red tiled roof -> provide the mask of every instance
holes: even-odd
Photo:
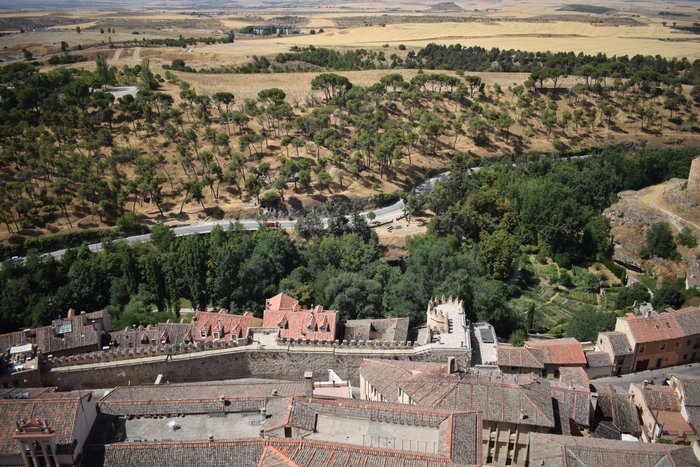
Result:
[[[0,419],[4,422],[0,423],[0,455],[15,455],[20,453],[13,436],[16,429],[16,423],[33,419],[41,422],[46,421],[49,427],[54,433],[54,438],[60,453],[70,449],[75,435],[76,423],[82,398],[89,396],[91,392],[81,391],[82,392],[58,393],[48,392],[40,394],[36,397],[27,399],[0,399]]]
[[[676,391],[672,388],[668,386],[660,386],[656,387],[648,386],[639,391],[647,406],[650,410],[677,411],[681,411],[681,406]]]
[[[654,313],[648,317],[629,314],[626,317],[618,318],[627,322],[632,338],[637,344],[682,338],[684,333],[675,317],[673,313]]]
[[[446,366],[440,364],[443,373],[431,371],[435,364],[402,361],[388,362],[365,360],[360,369],[361,375],[390,402],[398,400],[398,388],[402,389],[415,404],[430,407],[482,411],[484,420],[495,421],[503,421],[521,424],[550,427],[555,426],[550,388],[547,381],[532,374],[522,375],[495,374],[489,372],[468,374],[463,377],[445,374]],[[390,371],[381,372],[382,365]],[[420,371],[424,367],[429,371]]]
[[[653,313],[648,317],[629,314],[627,316],[617,319],[625,321],[628,325],[632,337],[637,344],[674,339],[700,334],[700,307],[686,307],[676,311],[670,309],[666,312],[660,313]]]
[[[526,368],[533,369],[544,369],[544,365],[543,361],[544,357],[544,353],[538,349],[530,349],[523,347],[516,347],[509,345],[496,345],[497,359],[497,364],[502,367]]]
[[[299,306],[299,302],[294,298],[283,293],[277,295],[266,300],[266,310],[279,311],[297,311]]]
[[[562,368],[561,371],[560,381],[553,381],[550,386],[552,397],[558,401],[558,413],[562,434],[569,435],[570,431],[569,420],[572,420],[580,426],[589,426],[591,415],[591,394],[588,376],[582,368],[574,367],[576,368]]]
[[[580,388],[584,388],[588,389],[590,382],[588,375],[584,369],[580,367],[564,367],[559,370],[560,374],[559,381],[565,383],[573,385]]]
[[[312,310],[301,310],[296,300],[284,294],[280,294],[267,300],[262,323],[263,327],[272,328],[280,328],[280,338],[319,340],[333,341],[336,337],[337,324],[339,319],[337,311],[331,310],[325,310],[319,305]]]
[[[217,313],[213,312],[197,311],[192,324],[193,330],[193,339],[199,341],[212,341],[214,332],[219,332],[219,340],[224,341],[232,341],[234,337],[239,338],[247,337],[249,327],[254,327],[262,325],[262,320],[254,317],[252,313],[247,312],[242,315],[237,315],[226,313],[223,310]],[[201,335],[202,331],[206,332],[206,337],[202,338]]]
[[[98,344],[102,343],[102,332],[95,327],[94,322],[103,321],[105,330],[111,332],[111,327],[108,314],[103,311],[74,315],[71,310],[67,318],[53,320],[51,325],[32,329],[27,331],[19,331],[0,335],[0,351],[4,352],[11,347],[30,343],[36,345],[41,352],[46,354],[54,352],[67,351],[88,346],[94,346],[97,351]]]
[[[663,465],[670,465],[662,463],[667,455],[673,451],[682,449],[686,447],[667,444],[663,444],[610,440],[588,437],[562,436],[540,433],[531,433],[530,440],[529,465],[534,466],[543,465],[549,467],[581,466],[594,467],[625,466],[648,467]]]
[[[544,360],[543,364],[562,365],[587,365],[586,357],[580,342],[573,338],[563,338],[559,339],[539,340],[525,341],[525,348],[533,350],[539,350],[543,351]]]
[[[609,354],[605,352],[599,351],[590,351],[585,353],[589,369],[590,368],[595,368],[608,367],[612,365]]]
[[[186,465],[211,466],[233,465],[250,466],[269,466],[273,465],[318,467],[325,466],[354,466],[377,467],[381,466],[428,467],[449,466],[458,465],[441,455],[365,447],[315,440],[279,439],[245,439],[236,441],[133,443],[117,443],[104,446],[91,446],[86,454],[85,463],[92,466],[141,466],[164,465]]]
[[[271,446],[267,446],[264,450],[260,461],[257,467],[297,467],[300,465],[297,464],[282,453],[276,448]]]
[[[241,382],[214,384],[185,384],[122,386],[116,388],[100,400],[98,404],[102,412],[114,415],[157,415],[177,413],[205,413],[213,411],[235,411],[236,404],[231,403],[239,400],[243,406],[259,407],[271,398],[281,398],[296,395],[305,395],[304,382],[272,381],[270,382]],[[222,395],[229,405],[221,401]]]
[[[410,376],[419,374],[432,375],[437,378],[443,379],[447,377],[447,369],[445,364],[422,362],[401,361],[401,362],[368,359],[364,359],[360,367],[360,374],[369,381],[378,392],[386,397],[388,402],[394,402],[398,400],[398,395],[399,381]]]

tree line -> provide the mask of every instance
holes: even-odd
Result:
[[[151,71],[148,61],[117,69],[98,56],[95,73],[63,67],[43,74],[24,62],[0,67],[0,158],[5,168],[0,180],[0,221],[10,235],[62,221],[72,228],[75,218],[94,218],[109,226],[136,214],[137,207],[150,206],[164,217],[181,214],[186,205],[199,205],[206,215],[222,216],[215,206],[223,193],[254,200],[264,208],[303,216],[307,209],[293,198],[299,195],[345,188],[349,182],[371,177],[397,180],[414,170],[415,156],[430,157],[455,151],[460,137],[481,147],[501,143],[514,153],[524,152],[530,139],[537,135],[550,140],[556,149],[567,148],[563,140],[587,135],[604,125],[614,130],[618,113],[637,120],[643,131],[662,132],[664,117],[679,130],[698,123],[694,107],[700,100],[700,89],[687,95],[679,85],[634,80],[580,83],[555,96],[546,91],[562,77],[539,72],[507,92],[498,85],[488,86],[476,75],[419,72],[408,81],[400,73],[389,73],[370,86],[355,86],[346,76],[322,72],[312,80],[310,93],[305,103],[289,99],[281,88],[263,89],[253,98],[237,100],[232,92],[221,91],[210,96],[199,93],[168,70],[165,78],[179,86],[179,102],[159,88],[164,78]],[[139,92],[116,99],[99,87],[106,84],[136,85]],[[574,111],[561,109],[562,97]],[[524,130],[512,131],[517,124]]]
[[[195,307],[215,306],[237,311],[253,310],[259,313],[265,298],[284,290],[306,305],[317,304],[339,309],[345,319],[390,316],[408,316],[413,325],[423,323],[426,303],[433,296],[442,294],[462,297],[469,320],[490,320],[505,337],[515,330],[527,327],[527,317],[518,315],[507,302],[530,287],[527,276],[508,282],[524,253],[536,251],[553,257],[562,265],[585,262],[610,255],[609,227],[600,214],[621,189],[635,189],[686,174],[693,154],[690,150],[661,151],[614,148],[583,158],[564,160],[543,156],[530,156],[514,165],[508,160],[473,174],[468,170],[480,161],[456,156],[449,177],[422,195],[408,194],[408,215],[429,208],[437,214],[429,224],[428,234],[409,238],[406,257],[395,263],[381,262],[376,237],[362,216],[338,209],[331,216],[327,230],[313,216],[302,219],[296,227],[302,240],[295,242],[283,231],[265,228],[252,234],[233,224],[228,228],[217,227],[211,234],[175,238],[169,229],[159,224],[152,229],[152,242],[130,246],[123,243],[105,244],[105,251],[93,254],[83,247],[70,250],[61,260],[43,259],[31,252],[26,263],[6,262],[0,273],[0,326],[8,330],[47,323],[70,306],[80,310],[109,309],[118,325],[144,324],[176,317],[183,303]],[[583,332],[600,325],[595,316],[580,315],[571,332]]]
[[[475,46],[465,47],[460,44],[442,45],[430,43],[417,51],[410,51],[404,56],[394,53],[388,55],[383,51],[372,51],[361,49],[343,51],[311,46],[302,48],[295,46],[287,53],[278,54],[272,62],[267,60],[261,65],[242,67],[237,71],[248,72],[273,71],[277,72],[292,71],[300,67],[299,62],[333,71],[355,71],[371,69],[384,69],[405,68],[433,70],[473,71],[533,72],[543,69],[556,71],[561,76],[582,76],[595,81],[606,79],[642,77],[664,83],[697,84],[700,77],[700,60],[690,60],[685,57],[679,59],[637,54],[633,56],[608,56],[602,53],[594,55],[570,52],[529,52],[511,49],[487,48]],[[280,66],[293,61],[296,66],[289,68]]]

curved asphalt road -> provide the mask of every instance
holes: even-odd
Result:
[[[223,220],[187,226],[175,227],[171,229],[176,237],[196,234],[203,234],[210,233],[218,224],[226,228],[233,220]],[[392,205],[374,210],[375,215],[374,224],[380,224],[393,221],[401,218],[405,215],[404,210],[405,205],[402,199]],[[449,170],[435,176],[418,185],[415,189],[415,193],[422,194],[428,188],[449,175]],[[254,231],[263,227],[265,222],[252,219],[242,219],[237,222],[246,230]],[[130,244],[150,241],[150,234],[142,234],[113,241],[125,241]],[[279,220],[279,229],[293,229],[297,220]],[[41,255],[42,259],[49,256],[59,259],[67,252],[66,248]],[[102,242],[88,245],[89,251],[96,252],[103,250]],[[567,159],[581,159],[591,157],[592,153],[579,156],[572,156]],[[486,168],[477,166],[469,169],[471,173],[476,173]],[[322,218],[321,221],[324,228],[328,226],[328,218]],[[367,211],[360,214],[367,219]],[[513,164],[514,167],[521,164]]]
[[[177,237],[195,234],[206,234],[211,232],[215,227],[219,225],[225,228],[235,221],[229,220],[223,220],[193,225],[177,227],[172,228],[173,233]],[[402,199],[394,204],[383,208],[374,210],[375,216],[374,223],[381,223],[390,222],[404,216],[404,209],[405,205]],[[241,219],[237,221],[245,230],[253,231],[257,230],[265,226],[265,222],[252,219]],[[416,187],[415,192],[419,194],[423,192],[438,181],[448,176],[450,172],[443,172],[421,184]],[[130,244],[145,242],[150,241],[150,234],[143,234],[115,240],[113,242],[124,241]],[[297,221],[295,220],[278,220],[279,228],[284,229],[293,229]],[[41,255],[41,257],[53,256],[56,259],[61,259],[68,249],[62,249]],[[103,243],[96,243],[88,245],[89,251],[96,252],[103,250]],[[328,218],[322,218],[321,221],[324,228],[328,226]],[[369,211],[360,213],[366,219]],[[472,171],[477,172],[482,169],[476,166]]]

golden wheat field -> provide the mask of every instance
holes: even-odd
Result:
[[[571,51],[589,54],[604,53],[611,55],[661,55],[667,57],[686,57],[690,59],[700,58],[700,37],[654,24],[642,26],[599,26],[585,23],[565,21],[536,23],[532,22],[506,21],[500,22],[482,22],[423,24],[418,23],[392,24],[381,26],[359,27],[325,32],[321,34],[242,41],[232,44],[220,44],[197,48],[201,52],[235,56],[256,54],[261,55],[275,54],[286,50],[293,45],[325,47],[380,47],[386,44],[394,45],[403,44],[414,47],[422,47],[429,43],[450,44],[460,43],[464,46],[498,47],[505,49],[518,49],[528,51]]]

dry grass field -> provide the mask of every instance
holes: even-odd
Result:
[[[429,10],[436,2],[414,1],[408,3],[380,2],[343,2],[301,3],[293,11],[272,7],[194,12],[186,7],[152,10],[139,9],[134,3],[129,11],[82,10],[46,11],[0,11],[0,30],[9,33],[0,37],[0,61],[21,60],[25,48],[41,59],[59,52],[62,40],[74,48],[81,46],[79,53],[91,61],[71,65],[94,70],[94,56],[99,53],[106,56],[111,66],[135,65],[147,57],[154,72],[163,74],[162,66],[179,57],[197,69],[247,64],[254,56],[273,56],[297,46],[376,49],[401,55],[431,43],[518,49],[528,51],[571,51],[589,54],[626,55],[644,54],[679,58],[700,59],[700,35],[675,29],[672,25],[687,26],[700,21],[698,3],[611,2],[598,4],[612,9],[604,15],[560,10],[564,2],[544,0],[532,2],[522,0],[455,2],[463,11],[440,14]],[[234,93],[238,104],[257,95],[260,90],[274,87],[283,89],[298,115],[310,110],[306,102],[311,93],[311,81],[318,73],[276,74],[205,74],[175,73],[201,94],[211,95],[222,90]],[[615,123],[623,131],[612,131],[602,123],[576,134],[570,128],[559,135],[569,146],[603,145],[644,140],[657,147],[672,144],[699,145],[700,136],[664,121],[662,130],[655,134],[640,131],[638,121],[632,116],[620,111]],[[167,47],[140,47],[125,43],[134,39],[221,36],[229,30],[257,24],[275,24],[280,16],[298,15],[298,36],[258,38],[238,34],[234,44],[197,45],[185,48]],[[404,189],[413,182],[406,173],[399,173],[397,178],[389,180],[374,176],[363,179],[348,179],[342,190],[336,182],[327,190],[317,190],[314,195],[296,194],[304,202],[322,202],[328,197],[366,197],[378,192]],[[496,99],[501,107],[512,107],[514,100],[509,88],[524,81],[528,75],[516,73],[479,73],[491,93],[497,83],[506,93]],[[420,173],[435,172],[448,165],[453,137],[448,134],[441,138],[442,155],[438,157],[415,156],[415,166]],[[469,137],[458,136],[455,150],[494,158],[510,149],[504,141],[497,140],[489,147],[477,147]],[[373,70],[340,73],[356,85],[366,86],[375,83],[387,73],[399,72],[409,81],[417,70]],[[237,193],[224,193],[217,203],[227,214],[233,216],[257,210],[250,204],[244,204]],[[528,151],[552,151],[551,138],[539,127],[526,138]],[[283,150],[273,144],[264,156],[274,167]],[[202,210],[194,202],[185,207],[185,215],[195,222]],[[140,214],[156,218],[158,213],[151,204],[135,208]],[[175,210],[182,193],[166,191],[165,196]],[[179,88],[166,83],[163,90],[179,100]],[[574,109],[564,101],[560,101],[559,113]],[[513,134],[526,134],[525,128],[517,124],[512,128]],[[567,88],[576,83],[577,77],[570,77],[562,85]],[[343,28],[340,24],[352,23],[352,17],[357,19],[357,25]],[[81,219],[78,223],[91,224],[95,219]],[[107,46],[110,39],[117,45],[113,50]],[[179,176],[177,163],[169,167]],[[117,32],[103,32],[99,29],[115,28]],[[399,51],[399,44],[405,45],[408,51]],[[424,15],[431,15],[430,22],[424,22]],[[372,18],[372,26],[366,26],[367,18]],[[215,201],[206,198],[205,204],[210,205]]]
[[[687,57],[691,59],[700,58],[700,36],[673,30],[662,25],[630,26],[595,26],[591,24],[561,21],[540,23],[505,21],[501,22],[451,23],[427,24],[412,23],[352,28],[325,32],[321,34],[242,41],[232,44],[219,44],[198,48],[199,52],[220,54],[233,57],[244,55],[270,55],[285,51],[291,46],[342,47],[347,48],[358,47],[369,48],[380,47],[385,44],[396,45],[403,44],[413,47],[423,47],[429,43],[448,44],[460,43],[464,46],[498,47],[504,49],[518,49],[527,51],[582,52],[588,54],[605,53],[609,55],[661,55],[667,57]]]
[[[700,58],[700,36],[673,28],[672,25],[687,26],[700,21],[700,12],[694,2],[671,2],[662,4],[651,2],[600,2],[596,4],[611,9],[603,15],[576,11],[559,11],[566,2],[543,0],[532,2],[508,0],[501,2],[455,2],[462,12],[435,13],[428,10],[436,2],[345,2],[301,3],[293,10],[269,7],[232,11],[217,10],[196,12],[183,8],[139,10],[136,5],[129,11],[70,10],[57,12],[17,11],[0,11],[0,31],[13,33],[0,38],[0,60],[18,58],[23,48],[31,49],[36,56],[54,52],[61,41],[85,47],[98,47],[109,38],[99,32],[99,28],[116,27],[118,32],[111,34],[114,43],[147,37],[199,37],[261,23],[273,24],[280,16],[293,15],[304,19],[298,25],[300,35],[290,37],[248,38],[241,36],[235,43],[194,48],[192,60],[201,53],[203,60],[221,59],[229,63],[240,63],[252,55],[264,56],[286,51],[293,45],[376,48],[385,44],[421,47],[431,42],[534,51],[572,51],[590,54],[626,55],[643,54],[693,59]],[[337,27],[353,17],[358,18],[357,24],[344,28]],[[364,26],[362,18],[376,18],[372,26]],[[24,19],[26,33],[16,34]],[[430,15],[431,23],[420,22],[423,15]],[[325,33],[312,35],[307,33],[322,28]],[[76,25],[82,27],[81,35],[75,32]]]

